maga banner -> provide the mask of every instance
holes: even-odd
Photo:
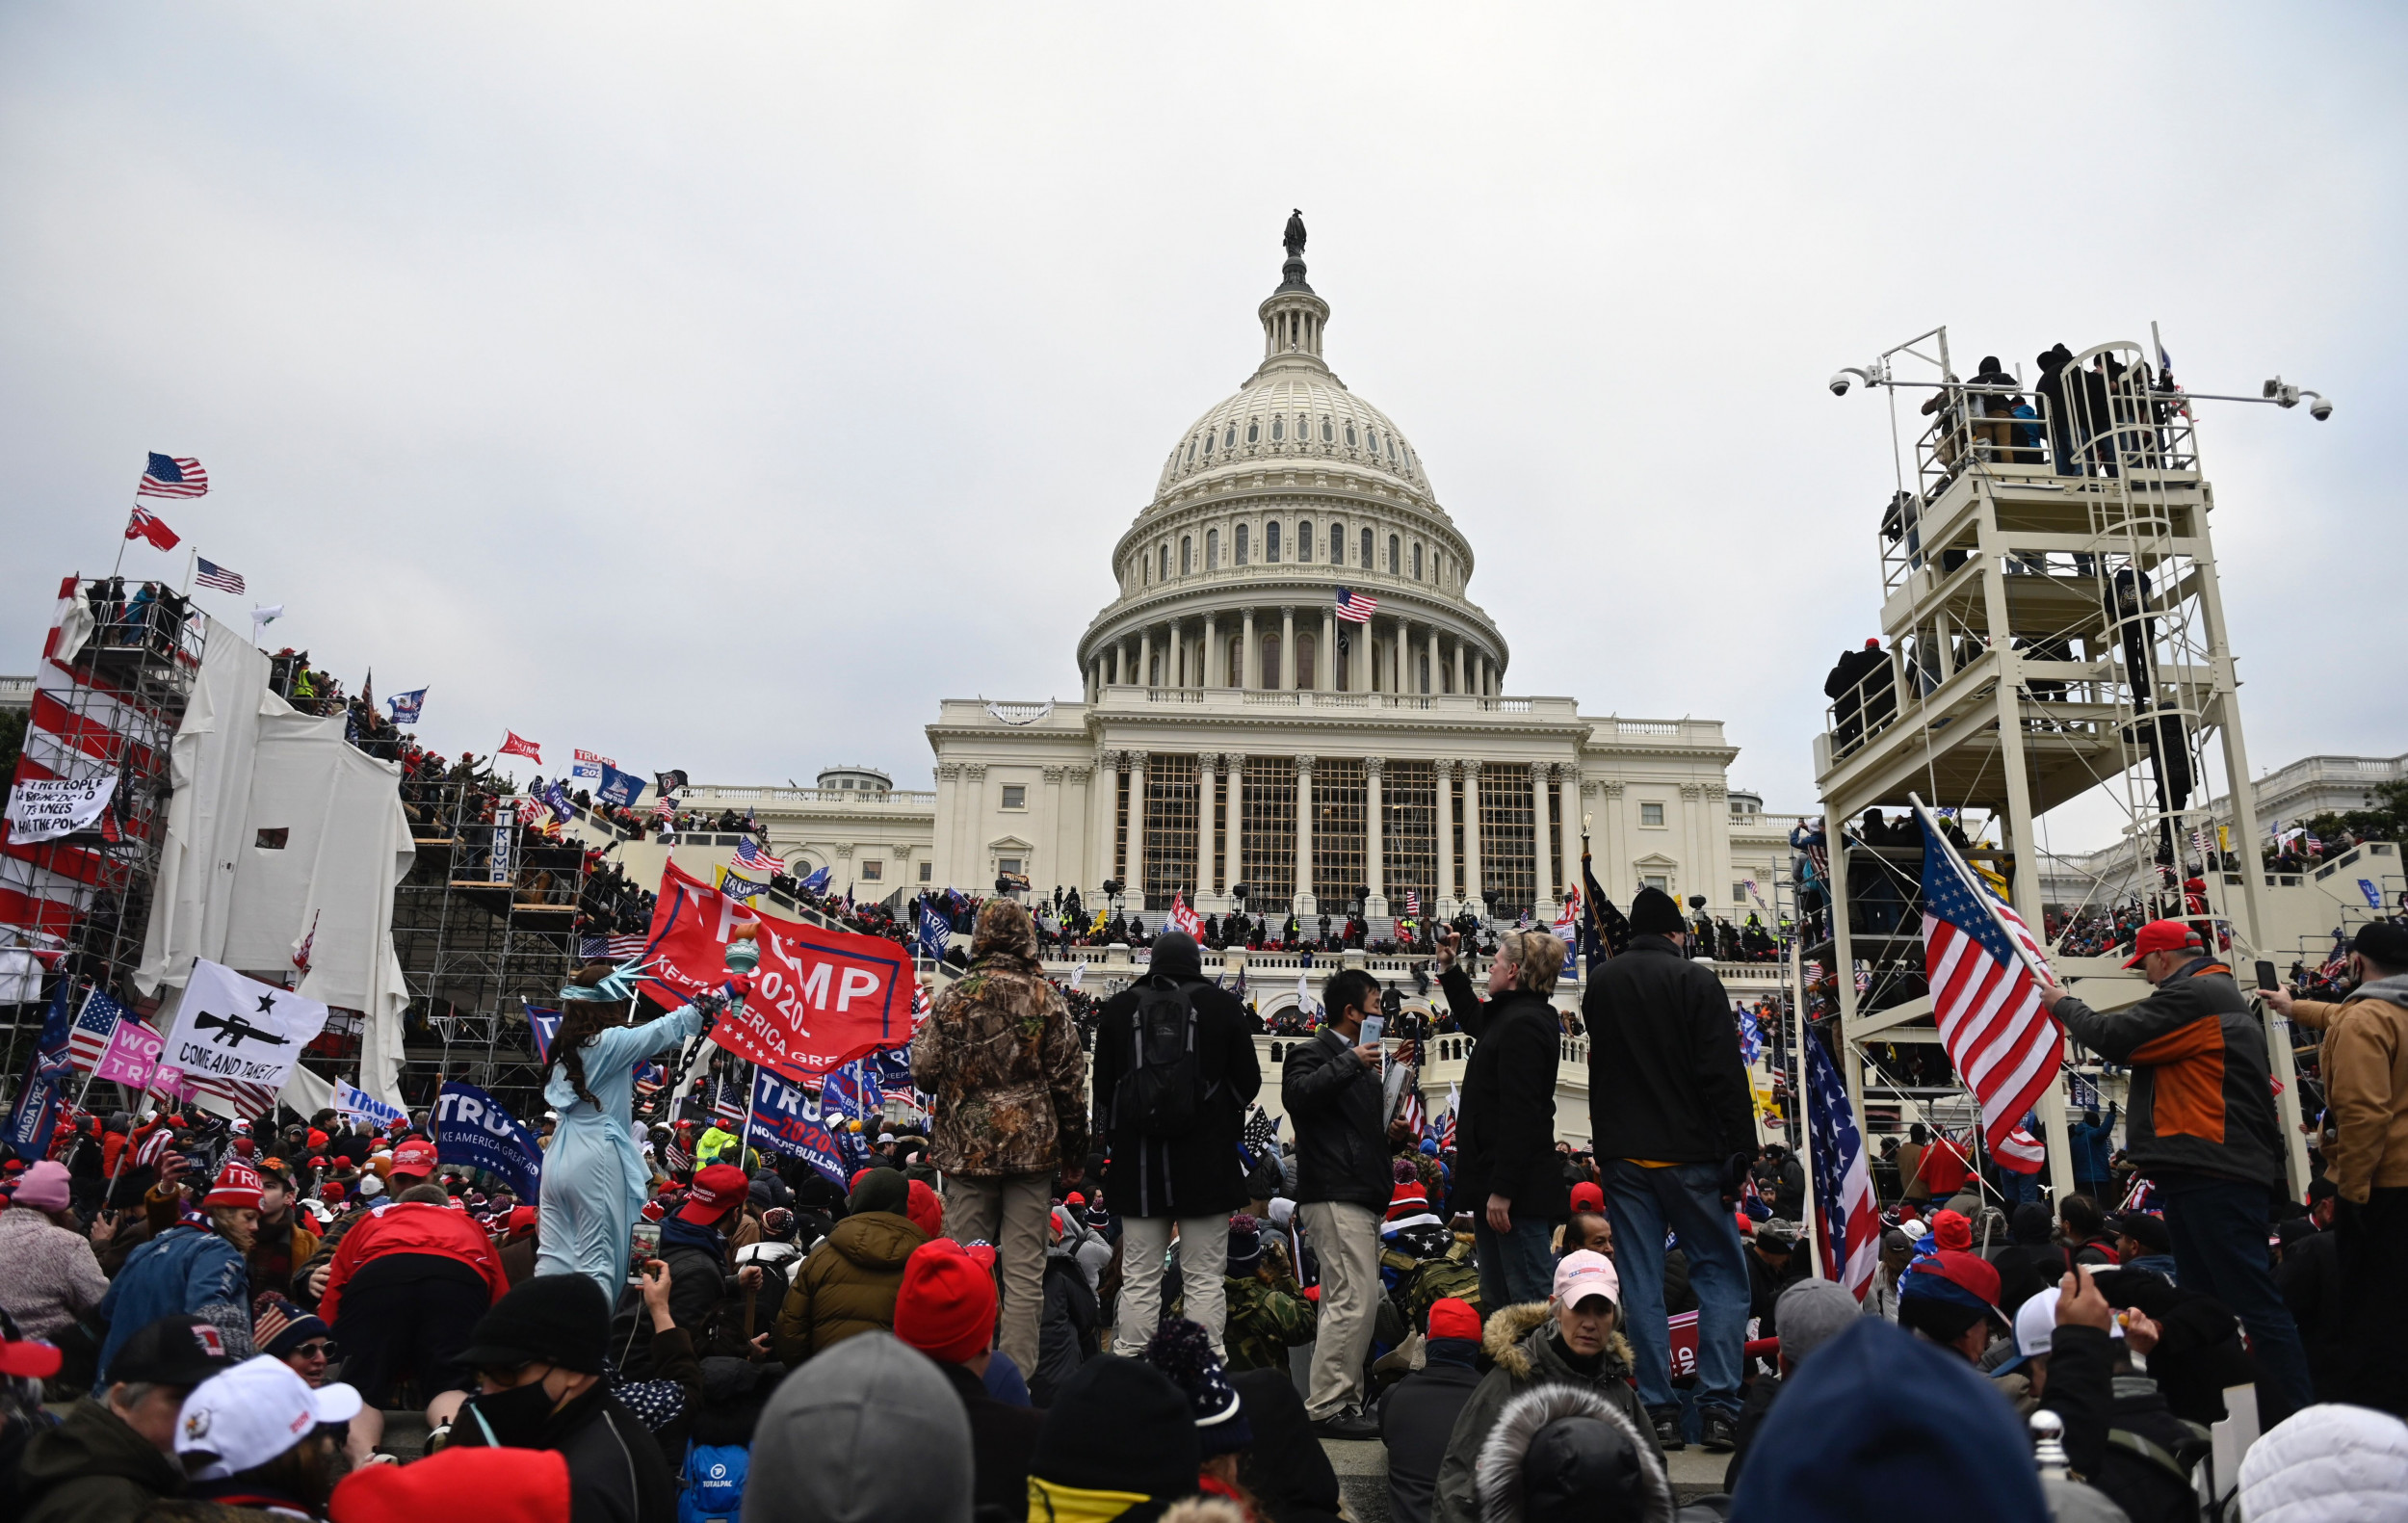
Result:
[[[644,974],[684,997],[720,988],[729,981],[723,958],[736,926],[756,924],[761,959],[745,1005],[722,1015],[710,1033],[714,1042],[796,1083],[817,1086],[828,1071],[866,1052],[905,1042],[910,1037],[916,975],[909,950],[892,940],[824,929],[772,915],[682,871],[672,862],[665,868],[645,956],[655,960]]]

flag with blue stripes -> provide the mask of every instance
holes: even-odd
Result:
[[[933,959],[941,959],[950,946],[951,926],[947,919],[936,911],[932,905],[924,902],[921,910],[919,928],[921,955]]]

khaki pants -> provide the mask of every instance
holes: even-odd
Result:
[[[1166,1251],[1174,1218],[1122,1218],[1122,1283],[1112,1352],[1127,1357],[1139,1356],[1160,1324]],[[1179,1237],[1185,1318],[1204,1327],[1217,1353],[1224,1353],[1228,1217],[1224,1214],[1175,1220]]]
[[[1317,1421],[1334,1416],[1348,1405],[1361,1406],[1364,1397],[1364,1363],[1374,1329],[1374,1319],[1381,1290],[1378,1269],[1380,1214],[1366,1206],[1337,1201],[1301,1204],[1296,1211],[1320,1264],[1321,1296],[1306,1407],[1308,1418]]]
[[[982,1241],[996,1246],[1002,1281],[998,1344],[1027,1378],[1036,1371],[1043,1298],[1042,1279],[1050,1233],[1050,1191],[1053,1175],[1049,1172],[994,1177],[945,1176],[945,1234],[962,1244]]]

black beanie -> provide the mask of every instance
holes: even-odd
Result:
[[[901,1215],[905,1213],[908,1202],[908,1179],[898,1170],[888,1168],[874,1168],[865,1171],[851,1188],[847,1203],[848,1213],[883,1212]]]
[[[1109,1357],[1089,1360],[1060,1387],[1035,1442],[1029,1474],[1060,1485],[1086,1489],[1133,1492],[1151,1498],[1180,1497],[1194,1492],[1201,1459],[1194,1420],[1187,1398],[1165,1375],[1139,1360]]]
[[[1531,1523],[1569,1523],[1573,1519],[1599,1520],[1642,1516],[1648,1492],[1645,1463],[1623,1430],[1594,1417],[1563,1417],[1546,1424],[1531,1439],[1522,1463],[1523,1515]]]
[[[2352,940],[2351,950],[2385,969],[2396,971],[2408,968],[2408,928],[2390,921],[2370,921],[2359,929]]]
[[[2011,1239],[2017,1246],[2045,1246],[2050,1242],[2055,1226],[2048,1205],[2040,1202],[2025,1202],[2016,1207],[2011,1218]]]
[[[1633,933],[1651,933],[1664,935],[1677,935],[1685,932],[1686,925],[1677,903],[1665,892],[1651,886],[1641,888],[1634,898],[1629,920]]]
[[[479,1320],[457,1362],[471,1369],[505,1369],[535,1362],[549,1363],[577,1373],[602,1375],[605,1371],[611,1306],[600,1287],[584,1274],[565,1273],[537,1275],[512,1288]]]

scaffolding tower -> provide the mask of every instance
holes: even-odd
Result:
[[[1952,808],[1976,847],[1963,854],[2002,880],[2004,894],[2035,931],[2044,926],[2037,819],[2091,793],[2117,805],[2142,907],[2150,917],[2188,920],[2238,967],[2262,955],[2258,830],[2210,527],[2214,489],[2200,470],[2190,408],[2135,341],[2102,343],[2033,382],[1993,372],[1959,381],[1944,327],[1890,350],[1859,375],[1890,395],[1896,438],[1901,403],[1922,399],[1898,452],[1898,480],[1880,531],[1883,650],[1864,652],[1851,682],[1843,673],[1814,750],[1829,852],[1830,916],[1804,955],[1831,974],[1847,1085],[1862,1116],[1870,1065],[1876,1091],[1908,1092],[1868,1051],[1888,1043],[1939,1040],[1921,965],[1920,849],[1887,841],[1862,823],[1868,810],[1906,811],[1910,793],[1935,808]],[[2270,1025],[2268,1038],[2294,1189],[2305,1188],[2306,1162],[2288,1030]],[[2083,981],[2086,1002],[2110,1009],[2148,992],[2113,959],[2054,957],[2060,982]],[[2063,1071],[2039,1105],[2058,1196],[2073,1190]],[[2230,834],[2220,834],[2208,806],[2218,775],[2232,804]]]
[[[0,883],[14,910],[0,934],[45,952],[62,951],[57,972],[77,990],[101,989],[130,1008],[149,1009],[134,986],[161,855],[171,788],[170,746],[185,714],[202,654],[207,623],[172,591],[130,602],[119,579],[68,577],[61,589],[63,621],[71,598],[92,620],[81,646],[61,660],[61,626],[54,626],[42,656],[21,755],[13,780],[117,778],[103,823],[51,842],[0,844]],[[4,1063],[12,1091],[40,1033],[42,1005],[18,1005]]]

